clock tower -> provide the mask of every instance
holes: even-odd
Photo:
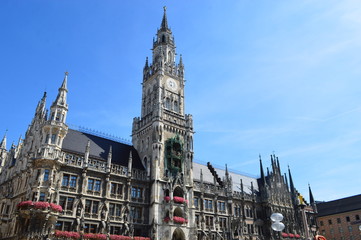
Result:
[[[184,89],[185,83],[182,56],[179,57],[178,63],[176,63],[176,48],[174,38],[167,22],[166,7],[164,13],[160,28],[157,32],[156,37],[153,41],[152,56],[151,64],[147,57],[143,72],[141,116],[133,119],[132,139],[133,145],[137,150],[151,182],[150,213],[151,235],[152,239],[192,239],[195,232],[193,208],[192,209],[193,188],[192,166],[193,158],[193,124],[191,115],[185,114],[184,99]]]

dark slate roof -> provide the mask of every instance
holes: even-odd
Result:
[[[112,146],[112,163],[117,164],[124,166],[128,166],[128,163],[130,151],[132,151],[132,167],[137,169],[144,170],[144,168],[137,152],[133,146],[100,137],[70,129],[69,129],[67,134],[63,142],[62,150],[76,153],[84,155],[85,149],[89,139],[90,143],[90,157],[106,161],[110,150],[110,146]]]
[[[332,201],[326,202],[317,203],[318,216],[324,216],[342,213],[361,209],[361,194],[357,195]]]
[[[242,179],[245,194],[246,193],[251,194],[251,186],[253,182],[254,191],[258,191],[258,185],[257,178],[251,177],[241,174],[230,171],[229,170],[229,174],[232,178],[232,183],[233,191],[240,192],[240,180]],[[212,183],[214,182],[214,178],[212,174],[206,165],[194,162],[193,163],[193,176],[194,180],[199,181],[200,181],[200,174],[202,170],[203,177],[203,181],[206,183]],[[221,179],[225,178],[225,170],[215,167],[215,169],[218,175]]]

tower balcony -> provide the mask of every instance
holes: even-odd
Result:
[[[68,126],[64,123],[60,121],[52,120],[48,121],[48,124],[54,126],[56,126],[63,129],[67,131],[68,130]]]
[[[55,217],[56,216],[57,217],[63,210],[61,206],[56,204],[46,202],[42,202],[22,201],[24,202],[20,202],[17,206],[18,210],[18,215],[23,218],[29,218],[34,215],[40,216],[43,215],[44,217],[49,214]]]
[[[53,160],[60,159],[62,156],[60,148],[55,145],[48,145],[43,147],[37,152],[36,157],[36,159],[49,160]]]

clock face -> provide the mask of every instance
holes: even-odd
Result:
[[[177,90],[177,85],[176,81],[170,78],[168,78],[166,82],[167,82],[167,86],[172,90]]]

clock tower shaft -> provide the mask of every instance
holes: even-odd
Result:
[[[168,25],[166,10],[165,8],[163,18],[153,43],[152,54],[152,64],[147,59],[143,71],[141,117],[133,118],[132,141],[135,148],[136,148],[151,181],[150,223],[152,223],[152,239],[171,239],[175,229],[181,227],[185,236],[189,236],[194,232],[192,208],[188,208],[188,200],[193,199],[193,178],[192,173],[193,151],[193,123],[191,114],[185,114],[184,101],[184,88],[185,84],[183,59],[180,55],[178,64],[176,61],[176,47],[172,32]],[[164,222],[165,217],[173,220],[173,216],[183,218],[189,222],[177,227],[172,221]],[[184,198],[184,203],[180,206],[173,206],[173,196]],[[170,198],[169,202],[164,200]],[[185,239],[192,239],[191,236]]]

